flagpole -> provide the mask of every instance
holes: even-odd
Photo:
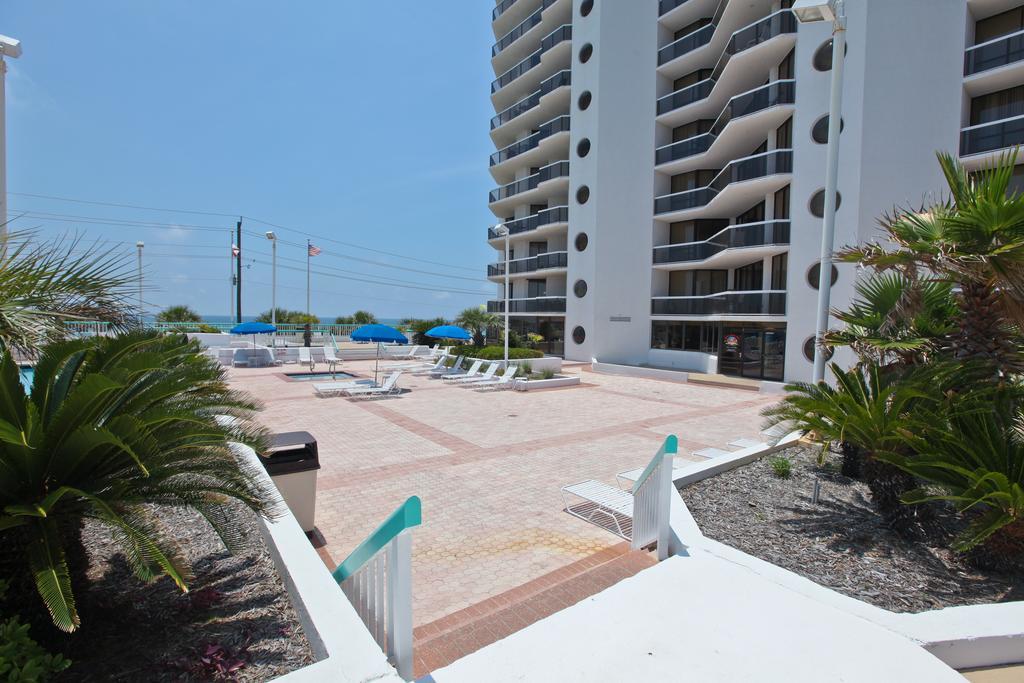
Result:
[[[307,300],[306,313],[308,317],[310,314],[310,260],[311,256],[310,251],[311,243],[309,239],[307,239]]]

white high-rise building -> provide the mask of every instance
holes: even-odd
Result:
[[[831,24],[799,24],[785,0],[504,0],[493,9],[494,66],[491,172],[498,186],[490,195],[490,208],[510,232],[511,329],[543,336],[546,350],[577,360],[666,367],[776,381],[811,377],[825,172],[831,56]],[[945,186],[934,153],[948,149],[974,169],[1024,140],[1024,5],[1018,0],[845,0],[848,19],[836,247],[879,238],[877,217],[894,209],[933,201]],[[488,237],[497,257],[487,272],[498,288],[489,310],[503,311],[504,239],[491,230]],[[834,270],[832,306],[844,307],[853,295],[857,267],[839,263]]]

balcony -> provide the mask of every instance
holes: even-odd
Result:
[[[541,23],[543,11],[557,0],[543,0],[541,7],[521,23],[500,39],[492,46],[492,58],[495,57],[532,28]]]
[[[490,156],[490,166],[494,166],[505,162],[538,147],[542,141],[558,133],[569,131],[570,127],[570,117],[565,115],[541,125],[537,132],[502,149]]]
[[[768,152],[733,161],[720,171],[708,186],[688,190],[655,198],[654,211],[656,215],[688,210],[705,206],[727,187],[734,183],[740,183],[772,175],[788,173],[792,173],[792,150],[787,149]]]
[[[527,217],[517,220],[508,222],[504,224],[510,235],[536,230],[547,225],[568,223],[568,206],[561,206],[547,209]],[[499,235],[492,226],[488,231],[488,240],[502,239],[503,235]]]
[[[777,106],[795,104],[795,80],[785,80],[775,82],[736,96],[731,99],[708,132],[674,143],[656,149],[656,166],[707,152],[731,121]]]
[[[509,314],[565,313],[566,308],[566,298],[562,296],[547,296],[532,298],[510,299]],[[496,301],[492,300],[487,302],[487,312],[492,313],[504,313],[504,301],[500,300]]]
[[[536,188],[542,183],[558,178],[569,178],[569,161],[561,161],[549,165],[542,168],[535,174],[493,190],[489,194],[489,203],[494,203]]]
[[[657,297],[652,299],[651,315],[684,316],[759,316],[763,315],[782,316],[786,315],[786,291],[728,291],[704,296],[666,297]]]
[[[664,15],[676,8],[686,3],[689,0],[659,0],[659,16]]]
[[[564,41],[571,40],[571,25],[566,24],[560,27],[544,38],[541,42],[541,48],[494,80],[491,85],[491,91],[492,95],[508,85],[541,63],[542,54]]]
[[[657,101],[657,115],[661,115],[688,105],[708,97],[731,58],[781,35],[797,33],[797,21],[791,10],[782,10],[734,32],[709,78],[663,97]]]
[[[964,157],[1011,148],[1024,143],[1024,115],[992,122],[976,125],[962,129],[960,139],[960,156]]]
[[[655,265],[704,261],[726,250],[787,245],[790,243],[790,223],[787,219],[730,226],[704,241],[668,245],[653,248],[653,261]]]
[[[1018,62],[1024,60],[1024,30],[969,47],[965,52],[964,77],[970,76]]]
[[[492,21],[496,20],[518,0],[501,0],[495,7],[492,11]]]
[[[713,23],[705,26],[687,35],[660,49],[658,53],[658,65],[660,66],[709,43],[717,27]]]
[[[490,128],[493,130],[511,121],[522,114],[536,107],[540,102],[541,98],[558,88],[571,85],[571,70],[563,70],[542,82],[538,90],[510,107],[504,110],[491,119]]]
[[[510,276],[523,273],[530,273],[543,270],[567,267],[567,251],[549,252],[526,258],[509,260],[509,272]],[[488,277],[500,277],[504,275],[505,269],[505,263],[488,264]]]

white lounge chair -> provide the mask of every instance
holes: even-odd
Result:
[[[323,348],[324,358],[330,371],[332,372],[336,371],[337,365],[343,361],[336,356],[334,348],[325,346]]]
[[[385,370],[423,370],[440,368],[447,360],[448,356],[443,354],[436,359],[429,359],[413,362],[386,365],[381,368]]]
[[[482,359],[477,359],[473,361],[468,370],[442,376],[442,380],[450,382],[459,379],[468,378],[477,376],[483,363]]]
[[[403,372],[400,371],[392,372],[381,386],[360,386],[342,390],[342,394],[351,398],[374,398],[399,394],[401,391],[396,382]]]
[[[512,387],[517,370],[517,366],[509,365],[505,369],[501,376],[496,379],[489,380],[467,385],[469,387],[479,391],[486,391],[507,389]]]
[[[315,370],[315,360],[313,359],[310,347],[299,347],[298,350],[299,360],[299,364],[309,367],[311,372]]]
[[[349,389],[360,386],[374,386],[373,381],[369,379],[364,379],[360,380],[354,380],[338,382],[319,383],[315,383],[313,387],[316,394],[321,397],[336,396]]]
[[[605,483],[593,480],[588,480],[565,486],[561,490],[566,513],[606,529],[626,540],[631,540],[634,505],[634,496],[630,493]],[[582,500],[579,504],[572,504],[566,499],[566,493]],[[608,520],[609,524],[602,524],[600,520]]]
[[[457,356],[452,366],[447,366],[443,363],[438,368],[416,374],[424,375],[428,377],[441,377],[447,375],[454,374],[462,372],[461,366],[465,356]]]
[[[497,370],[501,366],[497,361],[489,364],[483,373],[472,376],[458,376],[444,379],[455,385],[469,385],[482,382],[486,382],[492,380]]]

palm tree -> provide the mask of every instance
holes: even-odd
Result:
[[[480,347],[484,346],[488,330],[495,328],[501,329],[503,325],[501,317],[487,312],[484,306],[465,308],[457,317],[455,323],[472,332],[474,345]]]
[[[37,242],[32,232],[10,233],[5,249],[0,250],[0,346],[32,354],[49,341],[68,337],[67,321],[97,321],[109,323],[115,330],[123,330],[136,323],[137,313],[132,301],[137,292],[137,281],[128,255],[115,253],[114,248],[106,248],[98,243],[85,247],[78,238],[64,238],[48,242]]]
[[[968,173],[955,157],[944,153],[937,155],[949,189],[949,199],[922,210],[906,210],[884,218],[881,224],[891,245],[875,244],[847,248],[839,253],[840,260],[855,262],[881,270],[895,270],[911,280],[926,272],[955,287],[958,311],[956,331],[949,335],[948,344],[955,357],[962,360],[980,360],[988,363],[1003,375],[1024,371],[1024,351],[1021,340],[1021,330],[1024,323],[1024,195],[1012,191],[1010,186],[1017,155],[1015,151],[1002,156],[998,162],[978,173]],[[910,288],[899,305],[907,315],[914,316],[921,310],[921,301],[912,299],[917,290]]]
[[[931,278],[908,278],[899,272],[881,272],[855,283],[857,297],[847,310],[833,311],[833,315],[846,326],[842,329],[830,331],[825,338],[826,344],[833,346],[850,346],[862,361],[885,366],[892,364],[903,365],[920,364],[935,356],[945,339],[956,330],[955,320],[957,309],[950,284]],[[905,302],[914,302],[914,310],[910,312],[905,309]]]
[[[202,322],[202,317],[187,305],[173,305],[166,308],[156,315],[157,322]]]
[[[229,389],[218,364],[200,354],[199,344],[180,335],[136,331],[117,337],[57,342],[46,347],[36,367],[31,391],[26,394],[10,353],[0,357],[0,539],[6,551],[0,559],[4,576],[21,577],[23,586],[34,586],[58,628],[70,632],[79,626],[72,581],[78,578],[73,559],[83,557],[77,534],[85,517],[109,527],[136,575],[146,581],[164,573],[185,591],[189,572],[172,539],[172,531],[160,523],[160,506],[184,506],[199,511],[231,549],[239,541],[233,517],[243,505],[260,514],[275,514],[269,493],[251,469],[233,456],[229,441],[261,447],[265,434],[250,418],[258,406],[253,400]],[[22,561],[27,571],[15,572],[13,562]]]

